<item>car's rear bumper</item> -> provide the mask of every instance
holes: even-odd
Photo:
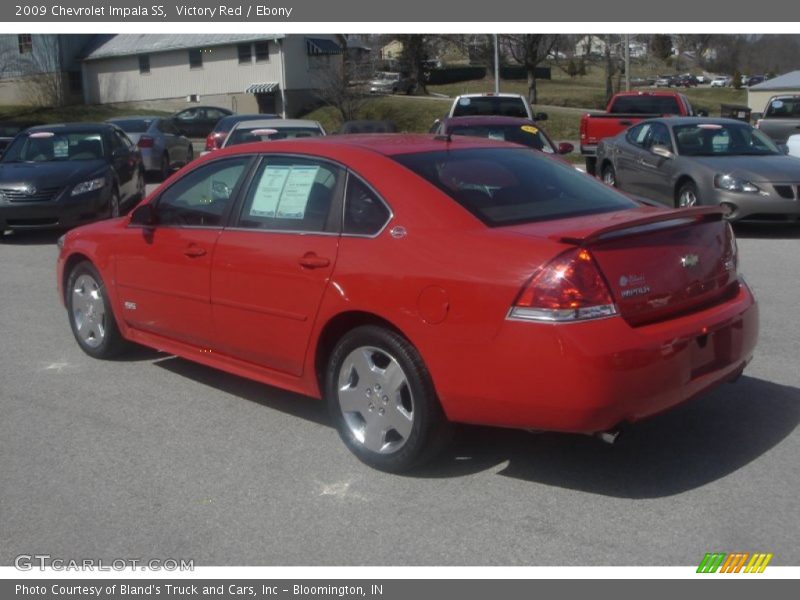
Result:
[[[93,221],[108,216],[109,206],[108,194],[110,189],[105,188],[77,196],[71,196],[65,191],[61,193],[53,200],[38,202],[16,202],[0,201],[0,230],[10,229],[17,230],[34,230],[68,228]]]
[[[620,317],[570,324],[545,324],[507,321],[490,346],[480,349],[462,345],[450,357],[459,369],[449,372],[431,369],[445,412],[453,421],[512,427],[587,433],[608,430],[623,422],[634,422],[671,408],[723,382],[737,377],[752,357],[758,334],[758,313],[754,298],[743,282],[736,297],[720,305],[667,321],[639,327],[631,327]]]

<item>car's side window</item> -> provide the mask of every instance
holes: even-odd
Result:
[[[132,144],[124,134],[114,129],[111,134],[112,150],[117,151],[127,151],[129,152],[132,148]]]
[[[627,135],[627,140],[632,144],[641,147],[645,147],[647,139],[651,129],[651,124],[645,123],[630,129]]]
[[[648,143],[648,147],[651,147],[655,145],[659,145],[664,147],[671,151],[673,150],[672,143],[668,128],[664,125],[656,122],[652,127],[652,134]]]
[[[329,163],[308,158],[296,157],[267,156],[258,168],[248,191],[236,226],[242,228],[312,232],[320,232],[325,230],[340,182],[344,174],[342,169]]]
[[[155,205],[158,224],[168,226],[190,226],[213,227],[221,226],[225,211],[232,199],[232,195],[251,157],[237,157],[229,159],[215,161],[193,171],[182,178],[162,193]]]
[[[357,177],[350,173],[348,178],[345,198],[343,230],[344,234],[373,236],[379,233],[391,217],[391,213],[389,209],[373,190]]]

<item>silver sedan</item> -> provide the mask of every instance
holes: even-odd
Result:
[[[600,142],[597,152],[598,171],[603,181],[624,191],[658,201],[669,206],[721,205],[731,220],[794,222],[800,220],[800,159],[785,155],[765,134],[738,120],[688,117],[652,119],[640,122],[617,136]]]
[[[132,116],[111,119],[108,121],[120,127],[140,150],[146,171],[154,173],[162,180],[166,178],[175,169],[185,165],[193,160],[193,149],[191,141],[180,133],[173,123],[171,119],[157,116]]]

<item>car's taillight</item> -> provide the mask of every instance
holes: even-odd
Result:
[[[590,252],[584,248],[577,248],[565,252],[543,267],[536,271],[515,302],[508,315],[509,319],[519,320],[557,322],[565,322],[606,317],[618,314],[606,282],[599,270]]]
[[[147,136],[143,136],[139,138],[137,145],[140,148],[152,148],[154,145],[154,138]]]
[[[205,146],[205,151],[211,151],[217,149],[217,138],[216,134],[212,132],[207,136]]]

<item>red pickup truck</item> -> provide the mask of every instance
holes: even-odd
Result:
[[[582,116],[580,126],[580,150],[585,159],[587,173],[594,175],[596,168],[596,148],[601,139],[614,136],[636,123],[644,119],[670,115],[679,116],[693,116],[697,114],[684,94],[671,91],[637,91],[619,93],[611,97],[604,113],[588,113]]]

